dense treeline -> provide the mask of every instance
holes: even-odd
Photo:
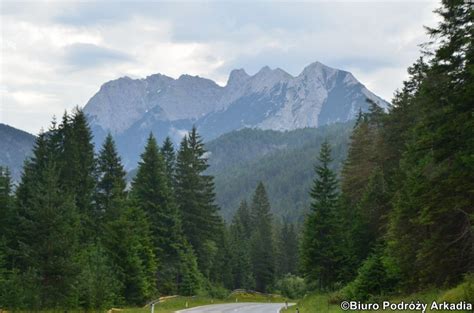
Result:
[[[306,128],[283,132],[254,129],[246,129],[233,132],[222,136],[206,144],[210,154],[209,161],[210,167],[208,171],[215,177],[216,189],[216,202],[220,205],[222,214],[225,219],[230,221],[241,200],[245,198],[250,198],[259,181],[264,182],[273,211],[276,215],[288,217],[293,222],[301,222],[301,218],[308,210],[310,199],[309,194],[313,176],[311,169],[314,163],[314,157],[318,152],[321,145],[326,139],[330,141],[333,148],[334,160],[330,168],[339,173],[343,165],[347,152],[348,141],[354,121],[313,128]]]
[[[94,154],[91,132],[83,112],[78,109],[71,115],[65,114],[60,124],[53,121],[51,128],[37,137],[32,157],[25,162],[22,178],[18,186],[13,189],[10,174],[6,168],[0,168],[0,220],[2,227],[0,242],[0,303],[2,307],[25,309],[58,308],[76,308],[93,309],[116,305],[141,305],[161,295],[183,295],[208,294],[212,296],[224,295],[227,289],[246,288],[267,291],[275,286],[276,278],[296,271],[297,237],[293,226],[285,224],[278,242],[279,228],[275,226],[264,186],[260,183],[249,208],[243,203],[231,226],[224,225],[215,202],[213,177],[204,173],[208,166],[203,143],[195,128],[183,139],[177,152],[168,138],[159,148],[153,135],[149,136],[135,178],[127,188],[126,175],[112,137],[107,136],[98,154]],[[289,235],[292,239],[292,245],[288,246],[285,239]]]
[[[473,271],[474,261],[473,229],[474,115],[474,14],[470,3],[458,1],[444,1],[439,13],[443,19],[436,29],[429,29],[435,48],[427,51],[408,71],[410,75],[386,112],[372,102],[368,112],[360,113],[353,128],[347,157],[339,177],[336,173],[330,141],[322,143],[314,173],[307,169],[308,175],[315,175],[310,193],[311,205],[301,235],[287,219],[280,221],[273,216],[268,193],[263,183],[259,183],[251,198],[243,199],[229,226],[224,223],[215,204],[214,180],[208,173],[208,164],[202,140],[194,128],[183,139],[177,152],[168,138],[160,148],[153,135],[149,137],[135,177],[129,187],[112,136],[107,137],[98,155],[94,154],[91,133],[82,110],[65,116],[60,123],[53,122],[49,130],[38,135],[32,157],[25,162],[20,184],[13,188],[8,170],[0,167],[0,303],[3,307],[25,309],[58,308],[101,308],[113,305],[141,305],[158,296],[171,294],[192,295],[202,293],[218,296],[230,289],[243,288],[266,292],[277,290],[295,298],[304,285],[298,274],[302,274],[311,288],[322,290],[335,290],[341,288],[340,295],[347,299],[365,300],[390,293],[411,292],[431,287],[443,287],[456,284]],[[292,167],[280,164],[289,172]]]
[[[319,289],[335,289],[346,283],[342,291],[343,296],[363,300],[379,295],[395,292],[410,292],[431,287],[449,286],[460,282],[466,274],[472,272],[474,264],[473,228],[474,210],[473,201],[474,181],[472,175],[474,171],[474,121],[473,117],[474,97],[474,15],[471,5],[463,1],[443,1],[443,7],[437,11],[443,19],[437,28],[428,30],[433,39],[434,49],[425,53],[408,71],[410,75],[403,88],[397,92],[388,114],[372,102],[369,113],[360,114],[352,133],[348,156],[343,168],[340,183],[335,178],[335,174],[329,167],[332,155],[328,143],[321,150],[312,193],[312,211],[307,217],[301,246],[302,270],[309,282]]]
[[[54,122],[48,131],[40,134],[36,141],[32,158],[25,162],[23,176],[13,195],[9,172],[1,169],[1,205],[2,231],[0,256],[2,268],[1,305],[14,308],[66,308],[71,307],[96,308],[114,304],[142,304],[158,295],[179,293],[185,295],[196,294],[207,278],[203,274],[207,269],[202,261],[206,258],[182,227],[182,217],[192,211],[195,217],[214,218],[214,228],[223,225],[213,204],[212,194],[202,195],[202,185],[209,185],[210,178],[202,174],[203,168],[195,167],[197,163],[205,164],[199,138],[194,130],[184,138],[175,163],[174,151],[168,139],[160,150],[151,134],[141,158],[138,174],[128,191],[125,180],[125,173],[111,136],[107,137],[98,156],[94,155],[91,132],[82,111],[77,110],[72,116],[65,114],[60,125]],[[199,190],[180,186],[183,175],[191,175]],[[213,229],[204,240],[213,243],[218,242],[220,234]],[[185,191],[194,202],[185,204],[179,197]]]

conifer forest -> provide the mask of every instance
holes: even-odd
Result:
[[[436,13],[440,21],[436,27],[425,29],[432,40],[422,44],[418,59],[407,69],[408,77],[385,109],[376,101],[367,99],[367,110],[361,110],[349,125],[347,142],[328,136],[318,144],[309,166],[302,170],[311,180],[310,190],[299,193],[308,199],[306,208],[292,213],[291,201],[287,201],[283,214],[272,208],[273,199],[281,199],[299,186],[299,181],[291,178],[286,189],[271,187],[272,171],[266,178],[252,184],[247,197],[238,190],[226,189],[233,179],[245,182],[238,165],[216,185],[205,138],[194,125],[177,144],[169,136],[164,140],[154,132],[149,132],[135,172],[130,177],[111,132],[107,135],[100,146],[95,146],[92,129],[84,111],[78,107],[51,122],[36,138],[31,154],[24,162],[19,180],[14,180],[7,165],[0,168],[0,310],[17,311],[77,310],[88,311],[107,310],[113,307],[141,307],[163,296],[201,296],[224,301],[232,291],[241,289],[264,294],[278,294],[301,307],[301,312],[321,312],[304,309],[304,303],[313,295],[326,295],[329,306],[348,299],[365,303],[437,290],[451,290],[450,299],[474,303],[474,11],[471,1],[443,0]],[[272,168],[291,175],[295,153],[272,160]],[[232,209],[223,214],[216,200],[216,189],[233,196]]]

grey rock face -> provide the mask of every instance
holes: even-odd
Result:
[[[121,78],[104,84],[84,107],[94,131],[96,143],[100,144],[103,137],[108,131],[114,134],[127,167],[134,166],[141,151],[146,136],[152,131],[160,140],[169,135],[176,141],[193,125],[197,126],[205,140],[209,140],[227,132],[245,127],[278,130],[290,130],[307,127],[314,127],[353,119],[359,110],[366,111],[368,107],[366,98],[373,100],[383,107],[387,107],[388,103],[371,92],[350,73],[315,62],[307,66],[299,75],[295,77],[278,68],[273,70],[268,67],[263,68],[253,76],[248,75],[243,69],[233,70],[225,87],[221,87],[211,80],[195,76],[183,75],[177,79],[158,74],[142,79]]]

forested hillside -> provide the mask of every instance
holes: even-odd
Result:
[[[452,287],[466,280],[450,297],[456,301],[474,301],[472,269],[474,265],[473,232],[474,204],[473,200],[474,182],[474,120],[473,116],[474,82],[474,15],[471,4],[461,1],[444,1],[443,6],[437,13],[441,15],[442,21],[437,28],[428,30],[434,41],[425,47],[426,51],[408,70],[409,78],[395,95],[388,115],[373,102],[367,114],[361,114],[352,133],[348,154],[339,180],[331,166],[333,159],[329,142],[321,150],[311,195],[311,210],[306,219],[301,245],[301,269],[308,282],[317,290],[334,290],[344,286],[334,297],[340,300],[348,299],[371,301],[387,295],[412,292],[426,289]]]
[[[339,173],[347,153],[347,148],[354,121],[350,121],[316,128],[307,128],[284,132],[268,130],[252,129],[245,129],[231,132],[205,144],[209,166],[206,172],[215,177],[216,202],[221,209],[221,214],[226,220],[230,220],[237,209],[241,200],[250,198],[258,183],[262,181],[266,186],[273,212],[278,216],[288,218],[293,221],[302,221],[304,214],[309,207],[309,192],[313,176],[312,169],[321,144],[326,138],[332,142],[335,161],[331,164],[332,169]],[[129,181],[137,174],[135,169],[128,174]]]
[[[6,166],[10,169],[12,176],[15,180],[19,180],[21,173],[21,169],[23,165],[23,161],[31,154],[31,150],[36,137],[28,133],[0,123],[0,165]]]
[[[225,297],[230,289],[244,288],[271,291],[280,277],[297,272],[297,236],[295,228],[287,223],[281,224],[273,218],[267,193],[262,182],[257,186],[248,208],[244,203],[230,225],[225,224],[214,201],[215,195],[213,177],[205,173],[208,167],[204,145],[195,128],[183,138],[177,152],[169,138],[160,146],[150,133],[135,176],[129,189],[125,179],[126,174],[112,136],[107,136],[97,156],[92,142],[92,134],[84,113],[78,109],[71,115],[65,114],[60,124],[53,122],[48,131],[40,134],[35,141],[32,157],[26,161],[18,187],[14,190],[8,168],[0,167],[0,222],[2,229],[0,240],[0,307],[5,308],[31,310],[66,308],[97,309],[121,305],[140,306],[163,295],[208,295],[212,297]]]
[[[210,144],[208,152],[195,127],[183,137],[177,150],[169,137],[162,144],[150,133],[132,182],[127,186],[125,170],[112,137],[108,135],[96,155],[91,132],[84,112],[78,109],[37,137],[32,156],[25,162],[19,186],[13,190],[9,170],[0,166],[0,307],[12,310],[88,310],[109,308],[113,306],[141,306],[163,295],[205,295],[224,298],[231,289],[243,288],[266,292],[280,292],[287,297],[302,298],[307,292],[315,292],[339,304],[343,301],[371,302],[416,297],[415,292],[450,289],[446,302],[474,303],[474,12],[470,3],[460,0],[441,2],[439,26],[428,31],[433,41],[423,46],[423,54],[408,70],[409,77],[395,95],[388,112],[368,99],[368,112],[360,112],[354,124],[338,124],[320,129],[306,129],[286,133],[246,130],[229,134]],[[307,204],[309,210],[303,215],[304,223],[294,223]],[[229,222],[225,222],[220,211],[219,201]],[[220,198],[216,203],[216,189]]]
[[[313,167],[322,142],[326,139],[332,142],[335,161],[331,164],[332,169],[339,173],[346,155],[349,137],[353,126],[353,122],[349,122],[316,128],[307,128],[287,132],[267,131],[255,129],[246,129],[230,133],[208,143],[206,147],[210,152],[208,156],[210,166],[208,172],[215,177],[216,191],[216,201],[220,205],[223,216],[227,219],[231,217],[242,199],[248,199],[260,180],[265,183],[273,211],[276,215],[286,217],[293,221],[302,220],[303,215],[309,207],[309,192],[313,176]]]

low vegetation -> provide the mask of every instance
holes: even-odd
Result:
[[[392,303],[398,303],[402,302],[409,303],[413,301],[428,304],[428,308],[426,312],[446,312],[441,310],[431,310],[429,307],[433,301],[440,303],[446,302],[451,303],[460,303],[458,302],[474,303],[474,275],[466,275],[462,283],[450,289],[431,289],[406,295],[399,295],[395,292],[382,296],[373,297],[369,300],[361,302],[364,303],[381,303],[384,301],[389,301]],[[348,293],[345,287],[344,289],[330,293],[311,293],[306,295],[293,307],[281,312],[295,312],[297,307],[301,313],[328,312],[345,312],[340,306],[342,301],[352,301],[355,299]],[[380,309],[376,312],[392,312],[394,311]],[[421,312],[419,311],[401,310],[396,312]],[[360,312],[368,312],[370,311],[358,310]],[[465,311],[456,311],[460,313]]]

